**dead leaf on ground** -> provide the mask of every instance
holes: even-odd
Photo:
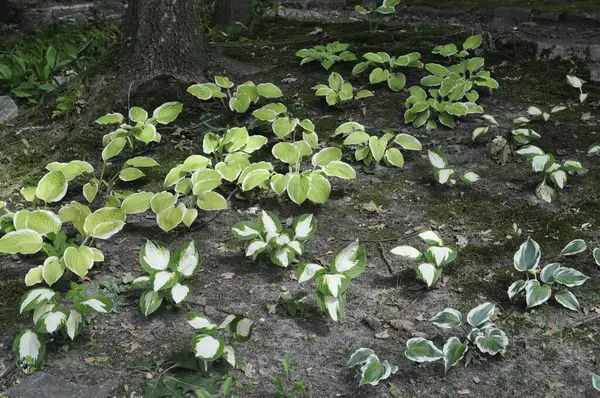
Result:
[[[509,182],[505,182],[506,186],[508,189],[512,189],[520,191],[522,191],[522,187],[523,188],[522,184],[517,184]]]
[[[462,388],[464,389],[459,389],[457,392],[458,395],[467,395],[471,394],[471,390],[466,388]]]
[[[94,357],[84,357],[83,359],[85,363],[90,364],[96,361],[96,358]]]
[[[378,213],[382,211],[382,207],[380,206],[379,206],[372,201],[368,202],[370,203],[365,203],[361,205],[362,209],[368,212],[373,212]]]
[[[457,244],[459,247],[463,247],[467,245],[469,242],[467,238],[462,235],[456,235]]]
[[[244,367],[244,372],[245,376],[249,378],[253,378],[256,373],[256,369],[254,368],[253,364],[249,363],[246,363]]]
[[[590,112],[583,112],[581,116],[581,121],[585,121],[584,122],[589,120],[592,119],[591,114]]]
[[[408,320],[398,319],[394,319],[389,322],[392,327],[398,330],[401,330],[412,331],[414,327],[414,323]]]
[[[221,277],[224,279],[232,279],[234,277],[235,273],[233,272],[228,272],[221,274]]]
[[[379,339],[388,339],[390,337],[388,332],[384,330],[385,331],[380,332],[375,334],[375,337]]]

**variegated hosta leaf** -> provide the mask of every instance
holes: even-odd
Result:
[[[217,329],[217,325],[212,323],[210,319],[204,315],[199,313],[194,312],[190,312],[186,314],[188,324],[189,324],[195,329],[197,333],[206,334],[211,334]]]
[[[551,295],[551,285],[540,285],[537,280],[529,280],[526,284],[526,298],[527,308],[530,308],[541,305],[549,299]]]
[[[476,337],[475,342],[478,348],[482,353],[486,353],[491,355],[495,355],[499,353],[502,355],[504,354],[505,350],[509,343],[508,339],[505,333],[501,330],[497,328],[492,327],[484,329],[483,334]]]
[[[63,260],[66,267],[70,269],[75,274],[82,278],[87,275],[88,272],[92,267],[94,263],[94,253],[91,248],[84,246],[78,248],[74,247],[70,247],[66,249],[63,256]]]
[[[291,263],[295,256],[295,252],[291,248],[285,247],[279,247],[271,252],[270,257],[272,263],[278,266],[284,267],[288,267]]]
[[[391,253],[397,256],[401,259],[406,260],[410,259],[411,260],[416,260],[422,257],[421,252],[417,249],[411,246],[404,245],[400,246],[391,249]]]
[[[495,307],[493,303],[486,302],[470,310],[467,316],[467,321],[471,326],[475,327],[479,327],[489,321],[494,313]]]
[[[547,265],[541,270],[540,275],[540,279],[543,283],[549,284],[554,282],[554,275],[553,277],[554,272],[557,268],[561,267],[559,263],[553,263]]]
[[[106,207],[98,210],[86,217],[83,228],[86,235],[99,239],[108,239],[121,230],[125,224],[125,213],[122,209],[114,207]]]
[[[40,265],[40,266],[30,269],[27,273],[25,277],[25,284],[28,288],[29,287],[42,282],[43,281],[43,277],[42,273],[43,265]]]
[[[518,250],[514,256],[514,267],[519,271],[523,272],[532,270],[538,267],[541,255],[540,247],[538,243],[529,237],[523,244],[521,244]]]
[[[56,234],[60,231],[62,226],[62,222],[58,216],[52,212],[44,210],[37,210],[28,213],[26,217],[25,224],[24,228],[36,231],[41,235],[44,236],[50,233]]]
[[[235,237],[241,240],[249,240],[256,239],[261,237],[261,226],[256,222],[245,221],[236,223],[232,228],[232,231]]]
[[[236,367],[236,357],[234,348],[230,345],[226,345],[224,348],[222,356],[232,367]]]
[[[333,256],[331,263],[331,268],[332,272],[343,274],[350,279],[355,278],[363,272],[366,266],[367,259],[364,247],[360,245],[358,239],[340,250]]]
[[[317,306],[324,312],[334,321],[339,321],[343,317],[345,309],[345,294],[344,294],[337,298],[332,296],[326,295],[317,290],[316,300]]]
[[[173,256],[173,270],[179,272],[184,277],[190,277],[196,273],[201,263],[201,257],[193,241],[182,244]]]
[[[406,346],[405,355],[408,359],[412,361],[421,363],[426,362],[433,362],[438,360],[444,358],[444,353],[438,348],[435,345],[432,341],[422,338],[411,338],[406,342]]]
[[[42,364],[45,353],[45,341],[42,335],[36,333],[29,329],[23,329],[17,336],[13,344],[13,357],[17,360],[20,367],[27,373],[32,373]]]
[[[350,368],[363,363],[367,362],[368,358],[376,354],[374,352],[372,349],[366,348],[359,348],[352,354],[347,364],[347,368]]]
[[[24,254],[32,254],[38,252],[43,247],[43,239],[41,235],[34,230],[26,229],[21,229],[21,230],[9,232],[0,238],[0,253],[13,254],[19,253]]]
[[[318,264],[312,263],[305,263],[307,262],[297,265],[296,270],[296,276],[298,283],[302,283],[308,281],[312,279],[316,276],[318,272],[325,269],[325,268]]]
[[[157,214],[157,223],[161,229],[163,229],[166,233],[177,227],[183,220],[186,210],[184,203],[180,203],[176,206],[172,205],[164,210]]]
[[[282,228],[280,220],[276,217],[273,213],[262,210],[258,217],[258,223],[261,229],[266,235],[266,241],[270,240],[271,236],[281,232]]]
[[[425,230],[421,232],[420,232],[418,236],[426,243],[430,245],[441,246],[443,246],[443,241],[439,234],[432,230]]]
[[[593,251],[593,256],[597,266],[598,264],[600,267],[600,248],[595,248]]]
[[[430,162],[434,168],[438,169],[442,169],[446,168],[448,164],[446,156],[440,150],[434,149],[436,150],[428,150],[428,157]]]
[[[585,283],[590,278],[582,273],[572,268],[563,267],[559,267],[554,270],[553,276],[555,281],[568,287],[572,287],[579,286]]]
[[[429,263],[425,263],[418,265],[416,270],[418,278],[422,279],[426,283],[429,288],[438,281],[440,277],[442,272],[442,268],[438,268],[434,265]]]
[[[82,314],[75,310],[70,310],[65,326],[66,326],[67,335],[73,340],[75,339],[80,332],[83,324],[83,318]]]
[[[251,257],[254,261],[258,255],[264,251],[268,247],[268,243],[261,240],[254,240],[247,246],[245,255],[247,256],[245,257]]]
[[[509,286],[507,293],[508,293],[509,299],[511,299],[525,289],[526,281],[524,280],[518,280]]]
[[[223,352],[224,348],[224,340],[221,338],[215,338],[210,335],[202,334],[198,334],[193,338],[192,342],[192,346],[195,353],[195,356],[205,361],[212,361],[220,357]]]
[[[229,328],[231,332],[231,336],[235,341],[239,342],[243,342],[247,341],[251,338],[253,327],[253,323],[250,319],[245,317],[241,315],[236,315],[234,319],[229,324]]]
[[[65,267],[63,262],[56,256],[52,256],[45,259],[42,271],[42,276],[45,282],[50,286],[57,282],[63,274]]]
[[[343,294],[347,290],[349,283],[349,278],[342,274],[322,274],[316,277],[316,282],[317,290],[325,295],[336,297],[336,298]]]
[[[443,348],[445,371],[447,372],[449,368],[456,365],[464,356],[468,350],[468,345],[463,343],[456,337],[452,337],[448,339]]]
[[[600,391],[600,376],[593,374],[592,377],[592,382],[594,389]]]
[[[568,243],[563,249],[560,254],[560,255],[565,256],[569,256],[577,254],[582,252],[586,250],[587,246],[584,240],[582,239],[577,239]]]
[[[150,315],[158,309],[162,303],[163,297],[158,293],[151,290],[147,290],[141,295],[140,300],[140,306],[142,313],[146,316]]]
[[[376,355],[371,355],[361,367],[361,374],[362,374],[359,386],[367,384],[372,385],[377,385],[380,381],[388,378],[392,374],[396,373],[398,369],[397,366],[393,366],[388,363],[388,361],[380,362]]]
[[[580,311],[580,307],[577,299],[574,294],[569,291],[565,289],[555,294],[555,300],[565,307],[574,311]]]
[[[191,292],[189,287],[185,285],[179,284],[181,283],[176,283],[171,289],[171,295],[173,300],[175,304],[178,304],[185,300],[190,294]]]
[[[458,311],[451,308],[447,308],[442,311],[438,313],[432,318],[430,320],[433,324],[439,327],[448,329],[462,325],[462,314]]]
[[[425,253],[427,260],[433,263],[439,267],[447,264],[455,260],[457,254],[456,250],[450,247],[433,246],[429,247]]]
[[[158,271],[163,271],[167,269],[170,261],[170,252],[168,248],[164,243],[156,241],[147,240],[145,246],[140,251],[140,263],[143,269],[152,274]]]
[[[20,309],[20,313],[23,313],[25,311],[29,311],[37,307],[38,305],[45,304],[54,299],[58,294],[52,290],[47,288],[37,288],[28,291],[24,294],[21,300]]]
[[[68,186],[68,181],[65,175],[60,171],[51,171],[42,177],[38,183],[36,190],[35,196],[47,203],[59,202],[66,194]]]
[[[47,312],[41,316],[36,325],[36,329],[45,333],[51,334],[55,332],[61,328],[66,324],[68,316],[68,310],[64,309],[53,311]]]
[[[140,193],[135,193],[125,198],[121,204],[121,209],[127,214],[132,214],[144,212],[150,207],[150,203],[154,195],[152,192],[138,192]]]
[[[308,239],[314,235],[316,231],[316,221],[315,217],[311,214],[304,214],[293,219],[294,239],[304,241]]]
[[[82,300],[75,306],[78,311],[83,314],[102,313],[107,313],[111,311],[113,306],[112,300],[106,297],[97,295],[99,296],[88,296]]]
[[[154,276],[153,289],[155,292],[172,287],[176,280],[176,274],[168,271],[158,271]]]
[[[143,287],[151,283],[151,278],[148,276],[142,276],[135,279],[131,282],[130,289],[135,289]]]

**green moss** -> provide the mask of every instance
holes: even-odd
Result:
[[[2,293],[0,296],[0,328],[5,331],[12,333],[20,329],[20,324],[28,324],[28,314],[23,315],[19,313],[20,302],[22,295],[28,290],[22,280],[18,279],[13,280],[8,280],[0,284],[0,290]]]

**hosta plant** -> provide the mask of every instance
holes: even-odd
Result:
[[[304,243],[316,233],[316,220],[312,214],[305,214],[294,218],[292,222],[292,227],[284,230],[281,222],[273,213],[262,210],[256,222],[250,222],[246,221],[237,223],[232,227],[232,231],[235,237],[241,240],[249,241],[245,254],[254,260],[262,253],[269,255],[271,262],[277,266],[286,267],[295,262],[296,256],[302,255]]]
[[[428,247],[423,252],[413,246],[407,245],[398,246],[392,249],[391,253],[403,260],[424,260],[426,261],[418,265],[416,270],[418,278],[425,282],[429,288],[441,278],[443,271],[443,267],[456,259],[457,253],[456,249],[448,246],[444,246],[444,242],[438,233],[432,230],[423,230],[418,236]]]
[[[201,257],[193,241],[181,245],[172,256],[166,244],[156,241],[147,240],[139,255],[140,265],[147,275],[140,276],[131,283],[131,290],[143,287],[150,287],[140,296],[140,307],[143,314],[148,316],[157,310],[165,299],[177,305],[184,301],[191,293],[191,288],[183,283],[187,279],[194,277],[201,264]]]
[[[204,363],[205,371],[208,367],[208,363],[215,361],[220,358],[225,359],[231,366],[235,367],[237,362],[233,342],[246,342],[251,338],[253,327],[253,322],[248,318],[242,315],[228,315],[220,325],[215,324],[206,316],[202,314],[194,312],[187,313],[187,322],[195,329],[196,333],[192,341],[192,347],[196,357]],[[226,342],[227,329],[229,332],[229,338]]]
[[[232,89],[236,85],[226,77],[220,76],[215,76],[215,83],[203,83],[192,85],[186,91],[202,101],[206,101],[214,99],[222,101],[224,106],[234,112],[239,113],[243,113],[247,112],[251,105],[257,103],[261,97],[269,99],[282,97],[283,93],[277,86],[272,83],[265,83],[256,85],[250,81],[238,85],[232,93]],[[224,104],[227,100],[227,105]]]
[[[406,344],[405,356],[412,361],[422,363],[443,360],[445,371],[454,366],[464,357],[470,347],[476,347],[482,354],[497,355],[503,355],[509,343],[507,336],[502,330],[495,326],[491,319],[494,315],[495,305],[488,302],[471,309],[467,316],[467,324],[463,326],[462,314],[455,309],[447,308],[430,319],[433,324],[441,328],[447,329],[460,328],[465,331],[471,329],[463,338],[464,342],[458,337],[451,337],[445,343],[442,349],[438,348],[433,341],[421,337],[409,339]]]
[[[321,84],[312,87],[317,97],[325,97],[326,101],[329,106],[339,105],[343,102],[353,99],[359,100],[364,98],[373,96],[372,92],[368,90],[361,90],[354,94],[355,89],[349,82],[345,82],[341,75],[335,72],[332,72],[329,77],[328,82],[329,85]]]
[[[350,45],[346,43],[341,43],[336,41],[325,45],[317,45],[309,49],[302,49],[296,52],[296,56],[302,58],[301,65],[316,61],[322,65],[325,70],[329,70],[337,61],[356,61],[357,59],[353,53],[347,50]]]
[[[519,117],[514,119],[513,122],[516,125],[523,125],[529,123],[533,121],[540,120],[546,122],[550,120],[551,115],[562,111],[568,108],[564,106],[555,106],[547,111],[535,106],[530,106],[527,110],[529,117]]]
[[[564,188],[567,182],[568,174],[581,175],[588,172],[579,161],[571,160],[566,160],[561,163],[557,162],[555,158],[552,154],[546,153],[538,147],[533,145],[526,145],[516,150],[517,154],[527,157],[527,162],[534,173],[543,173],[544,176],[543,181],[536,186],[535,193],[538,198],[548,203],[552,203],[556,198],[556,191],[549,185],[549,181],[556,187],[560,189]]]
[[[551,263],[542,268],[540,266],[541,251],[539,244],[529,237],[519,248],[514,257],[514,267],[517,271],[526,273],[527,278],[514,282],[508,289],[508,295],[511,300],[524,294],[528,308],[536,307],[548,301],[554,291],[554,299],[564,307],[576,311],[580,311],[580,307],[577,299],[574,294],[567,289],[582,285],[589,277],[572,268],[564,267],[557,263]],[[570,241],[561,252],[561,256],[571,256],[586,251],[588,245],[581,239]]]
[[[204,154],[213,156],[216,171],[221,170],[221,174],[229,181],[233,181],[241,171],[241,169],[226,167],[229,164],[224,161],[229,155],[238,154],[244,158],[263,147],[268,141],[267,137],[260,135],[249,135],[248,131],[246,127],[235,127],[227,129],[224,135],[220,135],[210,132],[205,134],[203,141],[203,152]],[[235,155],[230,158],[235,158]]]
[[[392,56],[384,52],[379,52],[375,53],[369,52],[362,56],[367,60],[357,63],[352,72],[353,75],[358,75],[369,69],[374,68],[369,75],[369,82],[373,85],[385,82],[391,90],[397,92],[403,89],[406,84],[406,76],[397,69],[402,68],[410,67],[415,68],[422,68],[423,66],[420,60],[421,54],[417,52],[411,53],[396,57]]]
[[[373,350],[366,348],[358,348],[351,356],[346,366],[348,369],[356,366],[360,366],[361,378],[359,385],[360,386],[367,384],[372,385],[377,385],[380,381],[388,378],[398,370],[397,366],[391,365],[385,359],[382,363]]]
[[[20,307],[20,313],[33,311],[33,327],[21,330],[13,344],[13,355],[18,365],[27,373],[35,372],[39,368],[43,361],[45,353],[45,341],[44,334],[53,335],[58,332],[64,332],[72,341],[80,333],[84,324],[93,315],[99,313],[107,313],[111,311],[113,303],[109,298],[99,295],[87,296],[87,286],[71,282],[71,289],[66,293],[65,298],[70,301],[69,307],[65,306],[65,300],[60,300],[60,293],[45,287],[38,287],[28,291],[22,297]],[[41,283],[42,277],[37,276]],[[29,279],[34,277],[28,274]]]
[[[578,89],[580,91],[579,100],[582,104],[586,99],[589,93],[584,93],[582,88],[585,81],[575,76],[571,75],[567,75],[566,77],[567,81],[568,84],[573,87]]]
[[[351,280],[359,276],[365,269],[367,260],[365,248],[357,241],[349,244],[335,253],[332,259],[331,264],[327,267],[314,263],[307,262],[299,264],[296,268],[296,276],[299,283],[315,279],[317,288],[316,301],[319,308],[334,321],[338,321],[343,317],[346,303],[346,294]]]
[[[593,143],[588,150],[588,155],[593,156],[600,156],[600,143]],[[593,134],[595,134],[594,132]]]
[[[422,148],[420,141],[411,135],[401,133],[396,135],[388,131],[380,137],[376,136],[371,136],[365,132],[365,127],[357,122],[346,122],[338,127],[334,134],[346,136],[343,142],[344,146],[353,148],[355,160],[363,163],[368,166],[373,162],[378,164],[382,161],[387,165],[395,166],[402,168],[404,164],[404,157],[400,149],[420,152]]]
[[[288,111],[287,107],[281,103],[270,103],[254,111],[252,115],[261,122],[266,122],[271,124],[271,129],[277,138],[292,138],[297,135],[295,134],[302,135],[304,139],[306,135],[310,135],[310,139],[309,142],[316,144],[317,137],[315,131],[315,127],[311,120],[307,119],[302,120],[292,117],[287,113]]]
[[[434,168],[434,176],[437,182],[443,185],[446,184],[452,185],[456,184],[455,173],[455,169],[449,168],[447,156],[438,148],[428,150],[428,159],[430,163]],[[481,178],[477,171],[470,169],[464,172],[464,174],[459,178],[466,183],[472,183],[477,181]]]
[[[366,8],[361,5],[355,5],[355,11],[361,15],[365,16],[369,16],[369,23],[371,31],[377,31],[378,25],[379,23],[377,17],[381,15],[388,15],[397,13],[395,8],[400,2],[400,0],[383,0],[381,5],[376,5],[380,3],[377,1],[375,8],[369,9]],[[376,19],[377,19],[377,23],[374,23]]]

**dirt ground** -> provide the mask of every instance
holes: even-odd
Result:
[[[582,323],[600,309],[600,272],[589,251],[562,262],[592,277],[584,286],[573,289],[584,310],[579,314],[552,303],[527,311],[523,301],[510,302],[505,290],[517,278],[512,265],[514,252],[528,234],[542,247],[542,264],[557,261],[561,248],[572,239],[583,238],[591,249],[600,245],[600,159],[585,157],[588,146],[600,139],[591,133],[598,129],[599,109],[589,104],[600,99],[600,88],[586,85],[590,94],[587,105],[577,104],[577,91],[565,84],[566,73],[583,74],[581,65],[567,61],[540,62],[528,60],[516,45],[499,45],[494,53],[484,53],[487,65],[501,85],[499,90],[480,99],[485,110],[505,126],[529,106],[569,105],[569,109],[546,123],[536,123],[533,128],[543,137],[535,144],[563,159],[579,159],[590,172],[583,177],[572,177],[554,205],[540,202],[533,193],[540,178],[517,158],[502,166],[490,156],[491,134],[472,144],[470,131],[481,124],[468,117],[453,130],[417,131],[403,123],[403,105],[407,92],[393,93],[385,86],[375,88],[375,96],[364,100],[365,112],[357,102],[336,110],[313,96],[312,85],[326,81],[328,73],[315,63],[300,67],[294,52],[321,42],[338,41],[351,43],[355,54],[382,50],[398,55],[420,50],[426,62],[438,59],[428,52],[435,45],[461,41],[479,28],[436,25],[391,30],[376,34],[367,33],[365,24],[335,25],[273,21],[263,23],[249,42],[223,42],[217,47],[225,55],[264,66],[264,71],[243,80],[278,83],[285,95],[284,102],[296,117],[313,119],[321,138],[337,143],[330,135],[341,122],[354,120],[364,124],[372,135],[385,125],[396,131],[416,135],[426,148],[441,146],[456,170],[478,169],[483,179],[473,185],[439,186],[425,157],[409,154],[403,169],[381,167],[358,170],[356,181],[333,180],[332,196],[325,205],[296,205],[276,196],[237,195],[226,212],[200,215],[207,224],[193,232],[163,233],[149,215],[130,217],[126,228],[102,248],[108,261],[93,270],[90,287],[115,297],[115,312],[95,319],[74,342],[60,336],[49,342],[43,371],[77,383],[95,385],[111,379],[119,382],[116,397],[142,396],[148,375],[178,351],[189,349],[194,330],[185,322],[186,311],[204,312],[217,322],[230,313],[242,313],[256,322],[252,340],[238,345],[239,369],[230,370],[222,363],[212,368],[212,375],[229,372],[251,389],[235,387],[237,397],[271,397],[276,389],[267,376],[283,374],[281,359],[287,354],[295,369],[294,376],[306,384],[308,397],[453,397],[459,395],[478,397],[597,397],[591,383],[591,373],[600,373],[600,325],[596,322]],[[272,211],[282,219],[305,213],[316,214],[318,234],[305,245],[305,260],[328,258],[330,252],[357,238],[367,247],[368,265],[364,273],[351,282],[344,319],[338,325],[324,317],[314,304],[314,285],[298,285],[291,269],[279,269],[264,259],[255,263],[244,257],[242,243],[232,239],[230,228],[236,222],[253,218],[257,208]],[[447,306],[465,312],[484,301],[494,301],[500,310],[496,324],[507,332],[510,342],[505,356],[489,357],[472,351],[467,366],[462,363],[445,374],[441,363],[417,365],[404,357],[405,341],[414,336],[426,336],[439,344],[451,335],[426,321]],[[4,131],[0,148],[2,192],[13,203],[19,200],[14,188],[40,177],[40,165],[81,156],[94,161],[102,133],[87,120],[70,120],[47,130],[15,132],[26,124]],[[170,242],[171,247],[193,239],[203,257],[202,271],[192,284],[193,297],[176,310],[163,308],[145,319],[138,306],[140,292],[125,289],[121,279],[128,273],[139,275],[138,252],[147,238]],[[388,251],[399,244],[420,244],[416,232],[425,226],[437,229],[446,242],[459,246],[457,261],[446,267],[443,283],[430,291],[415,279],[414,263],[396,260]],[[163,143],[150,152],[164,167],[148,180],[160,181],[169,168],[189,155],[201,151],[203,129],[189,128],[220,109],[186,98],[184,114],[174,124],[181,130],[164,129]],[[14,334],[30,320],[17,314],[24,273],[40,259],[0,256],[0,358],[8,362]],[[349,356],[358,347],[368,347],[400,368],[397,374],[375,386],[359,387],[355,370],[344,368]],[[271,314],[266,306],[277,303],[280,293],[307,291],[307,310],[293,318],[282,301]],[[27,377],[16,370],[0,381],[0,392],[27,381]],[[21,156],[21,137],[29,140],[34,152],[29,158]],[[418,82],[424,71],[407,71],[408,87]],[[350,77],[351,63],[334,65],[332,69]],[[353,86],[367,86],[366,75],[351,79]],[[510,238],[513,222],[523,230],[523,236]],[[239,125],[250,119],[219,121]],[[150,109],[156,103],[135,103]],[[144,188],[158,189],[155,181]],[[297,79],[288,84],[280,82],[286,78]],[[318,27],[324,32],[310,35]],[[171,375],[186,376],[181,370]]]

